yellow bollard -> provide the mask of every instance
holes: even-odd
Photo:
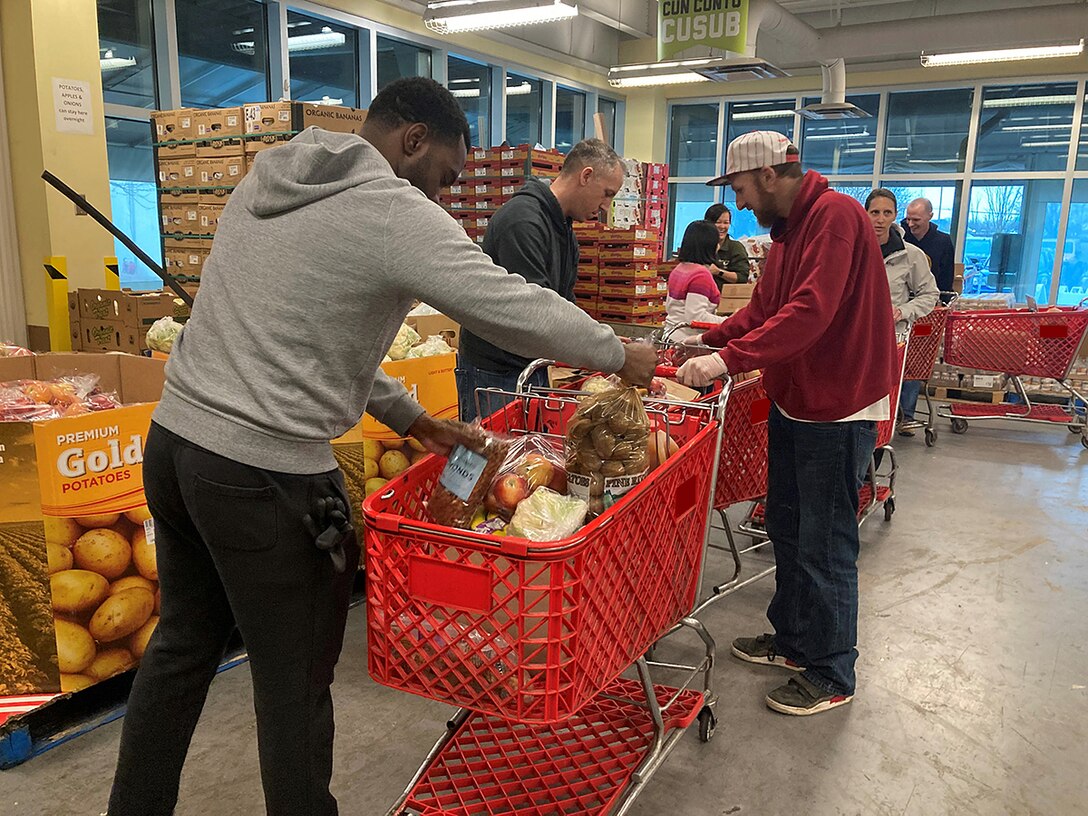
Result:
[[[49,318],[50,351],[72,351],[68,296],[68,280],[66,256],[50,256],[45,259],[47,309]]]
[[[118,291],[121,289],[119,279],[119,266],[117,256],[105,256],[104,261],[105,290]]]

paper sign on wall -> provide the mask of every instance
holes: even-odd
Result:
[[[87,82],[81,81],[53,78],[53,91],[57,132],[77,133],[93,135],[94,131],[89,86]]]

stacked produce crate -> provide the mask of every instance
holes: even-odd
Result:
[[[151,116],[158,186],[164,265],[167,271],[191,288],[198,285],[204,264],[209,254],[220,216],[231,193],[246,174],[258,152],[283,144],[306,127],[315,126],[328,130],[358,133],[366,117],[366,110],[298,102],[282,101],[206,110],[184,109],[153,112]]]
[[[515,147],[475,148],[470,152],[464,169],[458,181],[450,187],[441,190],[439,202],[462,226],[475,242],[482,243],[491,216],[517,192],[530,177],[553,178],[559,174],[565,157],[557,151],[535,149],[526,144]]]
[[[666,285],[659,273],[662,261],[663,235],[661,231],[642,228],[614,229],[593,222],[574,225],[580,248],[580,260],[575,295],[577,303],[590,315],[607,322],[640,325],[657,325],[664,321]]]
[[[625,175],[623,183],[613,202],[608,225],[621,229],[642,228],[665,231],[668,207],[668,185],[669,177],[667,164],[642,163],[632,159],[624,159]]]
[[[160,318],[171,317],[181,322],[188,318],[189,309],[180,299],[167,292],[135,292],[97,289],[80,289],[68,295],[69,318],[72,351],[102,352],[119,351],[139,355],[147,351],[146,334],[151,325]]]

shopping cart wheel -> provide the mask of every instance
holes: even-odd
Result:
[[[927,447],[931,447],[935,446],[938,436],[936,429],[926,428],[925,433],[925,443]]]
[[[884,503],[884,518],[885,522],[889,522],[891,519],[895,511],[895,503],[894,498],[889,498]]]
[[[958,434],[965,434],[968,428],[968,423],[966,420],[958,418],[951,418],[951,428],[953,433]]]
[[[1081,438],[1081,443],[1087,450],[1088,448],[1088,435],[1082,435]]]
[[[706,743],[712,739],[716,729],[717,721],[713,710],[708,707],[704,707],[701,711],[698,717],[699,725],[699,738],[701,742]]]
[[[1072,423],[1067,425],[1069,431],[1074,434],[1081,434],[1083,426],[1079,424]]]

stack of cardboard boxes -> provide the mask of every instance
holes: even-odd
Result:
[[[120,351],[139,355],[146,350],[146,332],[155,321],[168,316],[182,321],[188,317],[188,307],[170,293],[160,292],[144,293],[99,289],[81,289],[68,295],[72,351],[101,352]]]
[[[558,151],[534,149],[526,144],[515,147],[475,148],[469,153],[464,170],[455,184],[441,190],[439,202],[461,225],[475,242],[482,243],[491,216],[519,190],[529,177],[554,178],[560,173],[564,158]]]
[[[596,319],[611,323],[642,325],[658,325],[664,322],[667,286],[659,274],[663,249],[663,233],[659,230],[640,228],[617,229],[591,222],[575,224],[575,230],[580,246],[580,259],[575,294],[576,301],[581,308]]]
[[[191,288],[199,284],[201,272],[209,253],[220,215],[232,191],[246,174],[258,152],[284,143],[306,127],[315,126],[334,131],[358,133],[366,117],[366,111],[342,107],[283,101],[207,110],[184,109],[152,112],[151,120],[155,145],[156,174],[158,180],[164,263],[166,270]]]
[[[742,283],[740,284],[723,284],[721,291],[721,298],[717,311],[721,315],[731,315],[749,304],[754,290],[754,283]]]
[[[623,184],[613,201],[609,221],[610,226],[622,229],[641,228],[653,229],[664,233],[667,219],[669,173],[667,164],[642,163],[632,159],[624,159],[625,175]]]

